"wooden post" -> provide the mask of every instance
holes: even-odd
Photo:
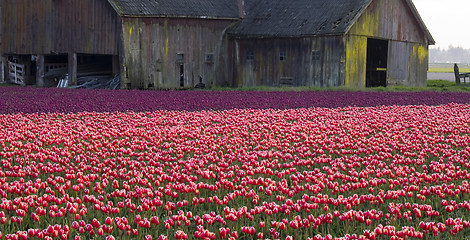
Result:
[[[43,55],[39,55],[37,56],[36,65],[36,85],[39,87],[44,87],[44,83],[45,65],[45,56]]]
[[[72,86],[77,84],[77,54],[75,53],[69,53],[68,56],[68,69],[69,79],[68,86]]]
[[[454,71],[456,83],[456,85],[460,85],[460,76],[459,69],[457,65],[458,64],[454,64]]]
[[[0,83],[4,83],[6,79],[5,76],[6,72],[5,70],[6,58],[4,57],[3,56],[0,60]]]
[[[23,85],[25,85],[32,84],[31,77],[31,66],[32,68],[31,60],[31,56],[26,56],[21,58],[23,62],[24,69],[23,70]]]
[[[119,75],[121,73],[120,64],[119,56],[117,55],[113,55],[112,58],[112,71],[113,75]]]

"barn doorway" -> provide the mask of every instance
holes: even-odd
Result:
[[[101,55],[81,54],[77,54],[77,62],[78,66],[76,67],[80,68],[77,71],[79,74],[82,73],[84,74],[98,72],[96,73],[105,73],[112,74],[113,72],[113,55]]]
[[[185,79],[184,72],[184,64],[180,64],[180,69],[179,73],[180,77],[179,82],[180,80],[180,87],[184,87],[184,77]]]
[[[366,79],[366,87],[386,87],[387,83],[387,71],[388,49],[388,40],[382,40],[378,39],[368,38],[367,41]]]

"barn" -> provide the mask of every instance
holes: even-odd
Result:
[[[239,9],[237,0],[200,0],[188,1],[182,0],[160,1],[137,0],[133,1],[123,0],[66,0],[60,1],[0,0],[2,25],[1,55],[7,69],[5,78],[14,83],[47,86],[57,85],[57,79],[68,73],[69,84],[75,85],[78,77],[93,74],[121,75],[121,88],[160,89],[191,88],[201,81],[208,85],[216,84],[216,79],[228,79],[228,41],[225,33],[229,26],[239,20]]]
[[[226,36],[226,30],[233,24],[239,20],[239,9],[237,0],[159,0],[155,1],[141,0],[132,1],[124,0],[108,0],[120,17],[122,26],[123,58],[122,62],[124,67],[123,84],[125,88],[192,88],[202,80],[208,86],[217,84],[217,79],[228,79],[228,40]]]
[[[259,85],[276,86],[305,86],[332,87],[336,86],[369,87],[393,85],[422,86],[426,84],[428,61],[428,46],[434,44],[434,40],[424,24],[412,2],[408,0],[294,0],[290,1],[276,0],[246,0],[246,15],[230,32],[231,43],[235,52],[232,75],[234,86],[255,86]]]
[[[2,76],[12,82],[42,86],[51,86],[51,79],[55,80],[64,74],[68,74],[69,84],[77,84],[77,78],[91,74],[120,75],[120,88],[157,89],[192,88],[201,82],[208,86],[248,87],[253,86],[308,86],[329,87],[340,86],[367,87],[397,85],[422,86],[426,84],[426,75],[428,64],[428,46],[434,44],[434,40],[424,24],[411,0],[245,0],[63,0],[59,1],[1,0],[0,5],[0,52],[5,70]]]
[[[35,84],[39,86],[49,86],[45,79],[52,79],[61,77],[62,73],[68,73],[72,81],[76,80],[77,75],[85,74],[82,72],[118,74],[120,70],[119,60],[121,44],[121,27],[118,16],[107,1],[85,0],[65,0],[61,1],[47,0],[40,1],[22,0],[1,0],[0,4],[1,10],[1,51],[3,61],[6,65],[6,78],[11,82],[22,84]]]

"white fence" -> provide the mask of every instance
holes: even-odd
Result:
[[[25,73],[25,69],[24,65],[19,64],[12,62],[8,62],[8,81],[12,83],[24,85],[25,84],[24,79]]]

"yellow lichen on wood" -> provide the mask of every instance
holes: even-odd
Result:
[[[169,41],[168,36],[165,40],[165,55],[168,56],[169,46]]]
[[[419,60],[420,64],[422,64],[427,58],[428,54],[428,50],[424,46],[420,44],[417,44],[413,46],[413,50],[414,54],[416,54]]]
[[[129,36],[131,36],[133,31],[134,26],[131,26],[129,29]]]
[[[348,36],[346,42],[346,48],[345,55],[346,53],[345,74],[345,86],[351,86],[358,87],[365,86],[365,80],[367,44],[367,38],[358,36]]]
[[[346,68],[345,80],[345,84],[346,86],[350,86],[351,76],[354,71],[355,73],[355,70],[353,66],[351,66],[351,52],[349,47],[347,47],[346,52],[346,64],[345,68]]]
[[[168,57],[169,49],[169,31],[168,20],[165,20],[163,26],[163,34],[165,39],[165,43],[162,50],[164,51],[162,51],[166,57],[167,55]]]
[[[125,43],[124,46],[125,48],[130,46],[132,36],[134,28],[134,24],[130,22],[125,22],[123,23],[124,35],[124,39]],[[129,34],[126,34],[127,33]]]
[[[368,11],[367,11],[363,13],[359,19],[353,26],[349,32],[349,34],[359,35],[366,36],[374,36],[378,34],[379,32],[379,25],[381,21],[379,12],[377,11],[372,12]]]
[[[129,77],[129,72],[128,65],[132,66],[131,61],[133,57],[133,53],[131,48],[132,44],[132,36],[134,28],[134,23],[130,21],[126,21],[124,22],[123,23],[123,35],[124,46],[123,44],[125,55],[125,62],[122,63],[123,75],[122,77],[123,81],[123,87],[126,87],[126,85],[131,83],[131,81]]]

